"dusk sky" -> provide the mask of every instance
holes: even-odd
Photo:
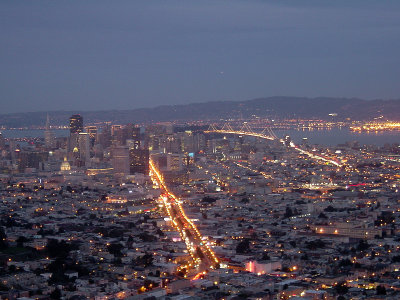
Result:
[[[31,111],[128,109],[161,105],[224,100],[241,100],[272,96],[310,96],[357,97],[367,99],[400,99],[400,1],[364,0],[306,1],[264,1],[235,0],[225,1],[186,0],[176,1],[111,1],[94,0],[90,1],[0,1],[0,95],[1,113]]]

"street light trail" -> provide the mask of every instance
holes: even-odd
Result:
[[[186,245],[190,254],[195,262],[195,267],[201,267],[205,269],[215,268],[220,262],[210,247],[204,242],[202,236],[192,221],[187,216],[178,197],[177,197],[169,190],[164,181],[161,173],[157,169],[153,162],[150,159],[149,163],[150,167],[150,174],[153,181],[160,187],[164,194],[160,197],[166,210],[174,225],[177,229]]]

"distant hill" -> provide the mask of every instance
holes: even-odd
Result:
[[[312,118],[329,119],[329,113],[338,113],[337,119],[350,118],[354,120],[369,120],[382,115],[385,119],[400,120],[400,100],[365,100],[353,98],[332,98],[324,97],[316,98],[294,97],[271,97],[242,101],[221,101],[180,105],[168,105],[151,108],[144,108],[128,110],[88,111],[57,111],[49,112],[52,125],[67,125],[69,117],[73,114],[79,113],[83,116],[85,124],[109,121],[117,124],[159,122],[177,120],[212,120],[243,117],[247,118],[253,115],[272,118]],[[0,115],[0,125],[8,127],[44,126],[47,112],[39,112],[4,114]]]

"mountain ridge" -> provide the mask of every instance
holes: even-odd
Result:
[[[183,121],[194,120],[214,120],[230,118],[249,118],[255,115],[264,118],[307,118],[330,119],[329,113],[338,113],[337,120],[349,118],[353,120],[368,120],[382,116],[387,119],[394,120],[400,120],[400,100],[365,100],[356,98],[317,97],[313,98],[305,97],[275,96],[274,97],[260,98],[238,101],[214,101],[172,105],[163,105],[150,108],[140,108],[124,110],[77,111],[47,111],[0,114],[0,125],[7,127],[21,127],[44,126],[47,113],[49,113],[52,125],[67,125],[70,115],[78,113],[82,115],[86,124],[100,122],[109,122],[122,124],[129,123],[140,123],[161,122],[177,120]]]

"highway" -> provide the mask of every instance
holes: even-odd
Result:
[[[219,267],[219,261],[212,250],[207,244],[207,243],[191,220],[187,216],[182,206],[181,200],[176,197],[168,188],[164,181],[161,173],[157,169],[151,159],[149,163],[150,167],[150,175],[154,184],[161,188],[162,194],[159,199],[159,200],[163,205],[176,230],[180,233],[181,239],[185,242],[188,252],[194,261],[185,266],[187,270],[190,270],[198,272],[202,272]]]

